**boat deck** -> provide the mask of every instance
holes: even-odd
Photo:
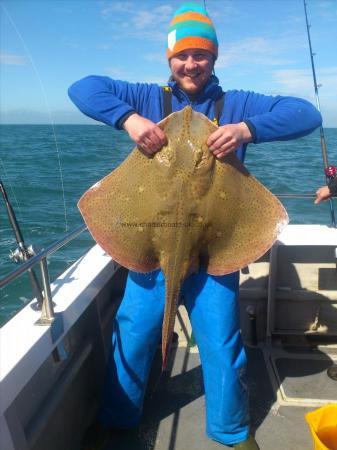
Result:
[[[337,403],[337,382],[328,376],[327,371],[331,366],[337,367],[337,287],[335,250],[337,246],[336,229],[294,225],[288,227],[281,240],[273,250],[241,273],[240,296],[240,312],[242,334],[247,346],[251,420],[252,429],[262,450],[309,450],[313,448],[312,439],[304,417],[306,412],[316,409],[323,403]],[[42,314],[29,304],[1,329],[1,386],[0,448],[6,450],[79,450],[86,431],[96,416],[102,389],[107,358],[111,350],[111,334],[113,318],[123,295],[127,272],[112,261],[97,245],[90,250],[51,285],[57,318],[50,327],[35,326]],[[178,335],[177,345],[172,354],[168,373],[162,376],[159,383],[161,352],[159,347],[153,366],[144,408],[143,419],[139,430],[113,436],[102,450],[209,450],[226,447],[210,440],[205,435],[205,413],[202,374],[197,347],[187,347],[192,332],[185,308],[181,306],[178,312],[175,331]],[[260,343],[255,347],[248,344],[255,340]]]
[[[326,369],[335,363],[326,353],[314,351],[314,355],[301,353],[299,358],[294,358],[294,349],[289,351],[289,361],[285,360],[287,355],[284,351],[279,361],[279,374],[283,379],[283,386],[290,403],[279,400],[266,363],[263,348],[247,347],[248,367],[248,379],[250,394],[250,407],[252,431],[262,450],[309,450],[313,447],[311,435],[304,417],[305,413],[316,408],[297,405],[307,396],[324,399],[329,398],[337,400],[337,382],[327,376]],[[205,401],[199,355],[193,348],[177,347],[172,358],[172,366],[169,373],[163,377],[154,390],[160,371],[160,353],[155,361],[146,398],[142,424],[136,432],[113,436],[104,450],[214,450],[227,447],[205,437]],[[290,398],[296,397],[296,401]]]

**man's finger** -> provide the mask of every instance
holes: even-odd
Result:
[[[227,148],[228,147],[232,145],[231,140],[232,142],[232,138],[229,136],[223,136],[223,135],[219,137],[209,148],[213,153],[216,151],[222,150],[226,150]]]
[[[156,127],[156,129],[154,131],[155,134],[157,139],[158,139],[158,145],[160,145],[160,148],[165,145],[166,145],[168,141],[167,142],[167,137],[165,133],[158,127]]]
[[[148,138],[148,144],[152,150],[156,150],[160,148],[162,144],[160,139],[155,132],[152,132],[150,136]]]
[[[209,147],[212,146],[215,141],[222,135],[223,135],[223,131],[219,129],[218,129],[214,132],[208,137],[207,144]]]
[[[217,152],[213,152],[214,156],[218,159],[220,159],[224,157],[229,155],[229,154],[234,152],[236,150],[236,146],[230,145],[227,149],[218,151]]]

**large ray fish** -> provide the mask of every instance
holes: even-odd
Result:
[[[202,266],[212,275],[223,275],[239,270],[260,257],[271,247],[281,230],[288,222],[287,213],[279,201],[261,184],[251,176],[234,154],[219,161],[212,155],[206,144],[208,136],[217,128],[207,117],[194,111],[188,106],[179,112],[175,112],[158,124],[168,138],[168,144],[151,159],[136,148],[120,166],[88,190],[79,201],[79,208],[90,231],[97,243],[116,261],[127,268],[139,272],[148,272],[161,268],[165,276],[165,308],[162,333],[163,370],[166,365],[171,341],[181,285],[188,274]]]

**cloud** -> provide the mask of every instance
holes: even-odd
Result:
[[[312,73],[310,69],[288,69],[274,70],[271,74],[273,80],[279,87],[275,89],[279,95],[293,95],[308,98],[310,101],[314,101],[314,91]]]
[[[118,30],[113,39],[138,38],[146,40],[165,42],[167,34],[168,25],[173,12],[173,7],[167,4],[163,4],[150,8],[141,7],[139,2],[115,2],[104,6],[101,10],[101,16],[108,22],[112,29]]]
[[[152,27],[154,22],[154,16],[152,12],[148,11],[140,11],[136,13],[136,15],[131,18],[131,24],[137,28],[135,29],[138,29],[143,30],[141,29]]]
[[[220,49],[222,49],[216,64],[217,68],[222,68],[245,63],[251,63],[269,65],[274,66],[294,63],[292,59],[282,57],[283,53],[288,44],[285,42],[289,38],[274,40],[259,36],[254,37],[250,37],[236,42],[220,44]]]
[[[70,49],[76,49],[80,48],[80,46],[78,42],[72,39],[70,39],[66,37],[64,37],[62,41],[63,41],[64,46]]]
[[[291,69],[277,70],[272,73],[274,81],[281,86],[283,91],[287,92],[288,94],[303,95],[307,97],[313,97],[313,79],[311,70],[309,69]],[[322,86],[319,93],[321,98],[325,97],[330,98],[337,95],[337,67],[325,67],[327,68],[322,68],[317,71],[317,77],[318,81]]]
[[[318,14],[322,19],[335,22],[337,17],[337,5],[335,0],[329,1],[322,1],[318,3]]]
[[[279,88],[275,88],[275,92],[267,92],[272,95],[276,94],[302,97],[310,101],[316,106],[316,100],[314,92],[312,73],[310,68],[306,69],[293,69],[279,70],[272,72],[272,76],[276,84],[279,85]],[[318,70],[317,74],[318,82],[322,85],[319,89],[319,96],[321,109],[324,121],[324,126],[329,127],[336,127],[337,116],[336,112],[337,90],[337,67],[327,67]]]
[[[108,76],[109,76],[115,79],[127,79],[128,74],[125,69],[126,68],[118,67],[105,67],[104,69],[104,73]]]
[[[131,22],[137,29],[141,30],[151,28],[156,28],[162,24],[168,25],[173,9],[168,5],[163,5],[156,7],[151,10],[145,10],[135,11],[135,14],[131,18]]]
[[[124,68],[120,67],[106,67],[104,70],[104,74],[114,79],[124,80],[133,83],[148,83],[163,84],[167,84],[168,74],[162,75],[155,76],[146,74],[146,73],[142,74],[132,71],[128,71]]]
[[[150,30],[141,29],[137,30],[133,30],[132,32],[128,32],[127,34],[127,38],[131,38],[138,39],[142,41],[151,41],[157,43],[159,43],[165,45],[167,40],[167,33],[164,31],[154,30]]]
[[[208,11],[213,22],[217,24],[221,25],[225,23],[230,23],[234,20],[242,16],[242,12],[239,5],[235,1],[230,4],[227,0],[226,3],[221,5],[220,9],[218,3],[219,2],[211,3],[209,4]],[[220,28],[216,26],[216,30]]]
[[[103,17],[107,17],[114,13],[128,13],[133,11],[135,5],[131,2],[119,1],[115,1],[117,2],[111,2],[104,5],[100,12]]]
[[[156,53],[148,53],[143,56],[146,61],[155,62],[166,65],[166,66],[168,65],[168,61],[165,54],[166,53],[160,52]]]
[[[101,44],[97,44],[96,47],[99,50],[110,50],[113,46],[113,44],[109,43],[99,43]]]
[[[27,65],[27,58],[23,56],[19,55],[12,54],[6,53],[1,53],[0,56],[0,63],[6,65]]]
[[[147,83],[152,84],[150,83],[161,85],[167,85],[168,80],[168,76],[161,76],[156,77],[145,77],[147,78],[139,81]]]

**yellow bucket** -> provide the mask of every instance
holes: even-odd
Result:
[[[306,420],[309,425],[313,438],[314,444],[314,450],[337,450],[337,404],[329,404],[306,414],[305,417]]]

